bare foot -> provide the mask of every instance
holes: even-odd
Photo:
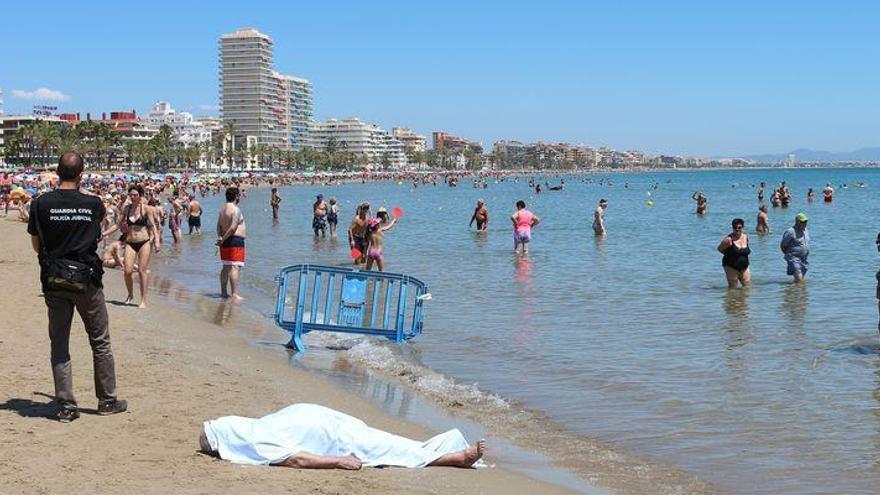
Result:
[[[125,305],[128,305],[132,303],[133,301],[133,295],[128,295],[124,302]]]
[[[437,466],[446,466],[466,468],[472,467],[476,462],[482,458],[486,445],[485,438],[463,450],[449,454],[445,454],[428,465]]]
[[[470,467],[482,458],[484,452],[486,447],[486,439],[481,439],[473,445],[464,450],[464,461],[466,465],[462,467]]]
[[[147,306],[145,301],[143,301],[139,304],[138,308],[143,309],[145,309]]]
[[[232,298],[233,301],[243,301],[244,299],[243,297],[237,294],[232,294],[231,298]]]

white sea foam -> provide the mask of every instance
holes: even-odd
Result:
[[[344,352],[344,356],[351,361],[379,374],[404,383],[429,398],[449,406],[478,405],[482,407],[509,409],[510,405],[506,400],[496,395],[480,390],[477,384],[456,383],[453,379],[408,359],[392,347],[380,341],[366,337],[354,337],[348,334],[322,333],[312,339],[315,344],[331,349]]]

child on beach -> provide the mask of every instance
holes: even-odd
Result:
[[[384,221],[387,217],[387,212],[381,207],[377,217],[369,220],[367,224],[366,270],[371,270],[374,262],[376,263],[378,271],[384,271],[384,257],[382,252],[384,244],[384,233],[394,227],[397,221],[393,216],[391,221],[386,224]]]

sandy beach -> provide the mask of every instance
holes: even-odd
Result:
[[[41,298],[37,262],[23,224],[5,219],[0,222],[0,268],[4,284],[0,292],[0,312],[5,316],[0,331],[0,402],[0,416],[4,448],[0,450],[0,485],[3,493],[170,493],[181,494],[247,492],[330,494],[349,493],[505,493],[570,493],[566,490],[501,468],[466,470],[450,468],[408,469],[366,469],[359,471],[312,471],[278,468],[242,467],[197,453],[197,437],[203,420],[226,415],[262,416],[294,402],[314,402],[363,418],[370,425],[413,438],[428,438],[433,432],[390,416],[370,402],[306,372],[290,368],[282,360],[265,358],[269,352],[246,344],[245,340],[181,313],[154,298],[146,311],[118,304],[124,294],[119,271],[109,271],[105,279],[120,397],[129,400],[129,412],[104,418],[96,415],[90,352],[81,321],[74,316],[71,345],[75,389],[83,416],[69,425],[47,420],[53,393],[45,306]]]

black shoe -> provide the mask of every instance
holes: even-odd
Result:
[[[80,414],[76,408],[64,407],[60,407],[56,413],[51,418],[62,423],[69,423],[79,418]]]
[[[100,402],[97,410],[97,414],[103,416],[116,414],[124,412],[127,410],[127,402],[124,400],[111,400],[113,401]]]

